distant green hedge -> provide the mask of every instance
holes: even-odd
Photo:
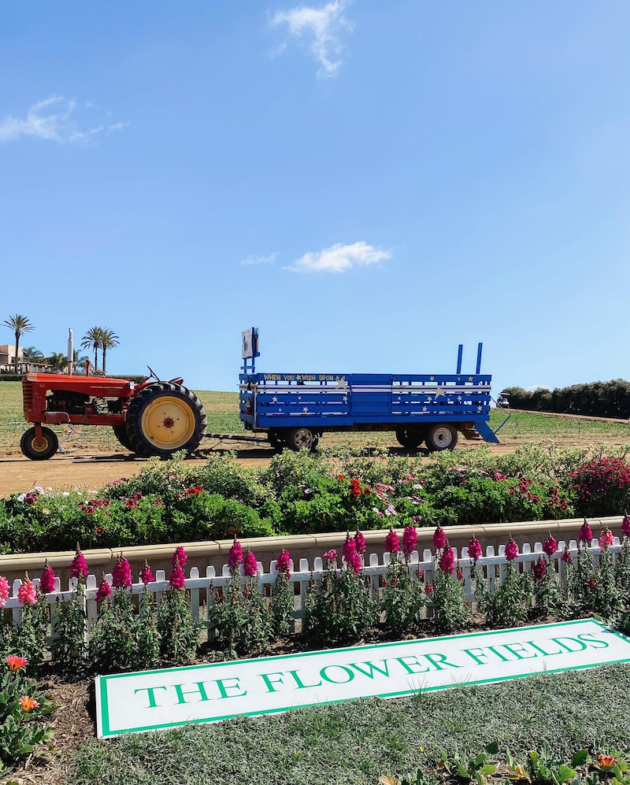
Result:
[[[630,418],[630,382],[621,378],[607,382],[596,382],[573,385],[568,387],[551,390],[544,388],[533,391],[528,391],[520,387],[509,387],[504,389],[501,394],[507,397],[511,408],[559,413],[568,413],[624,419]]]

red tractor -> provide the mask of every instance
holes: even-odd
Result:
[[[25,419],[35,425],[23,434],[21,441],[22,453],[31,460],[48,460],[57,452],[59,444],[56,433],[46,425],[72,424],[110,426],[120,443],[129,450],[143,457],[155,456],[168,457],[179,450],[192,451],[198,447],[205,433],[208,418],[203,405],[194,393],[183,386],[181,377],[167,382],[149,377],[139,385],[127,380],[94,376],[62,375],[31,373],[23,377],[23,404]]]

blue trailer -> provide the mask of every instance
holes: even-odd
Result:
[[[491,397],[491,375],[480,374],[482,343],[478,348],[475,374],[461,373],[463,346],[459,347],[456,374],[396,374],[256,373],[255,360],[260,355],[257,328],[243,332],[243,367],[240,376],[240,417],[246,430],[265,433],[271,444],[278,449],[288,447],[294,450],[315,448],[320,437],[324,432],[357,431],[394,431],[400,444],[408,448],[417,448],[424,442],[430,452],[454,448],[461,433],[466,439],[498,443],[498,438],[489,426]]]

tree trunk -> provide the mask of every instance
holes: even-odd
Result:
[[[99,345],[95,344],[94,349],[94,373],[98,372],[98,346]]]
[[[103,374],[106,374],[106,355],[107,347],[103,344],[102,351],[102,368]]]
[[[16,376],[19,372],[18,369],[19,349],[20,335],[17,330],[15,333],[15,349],[14,368]]]

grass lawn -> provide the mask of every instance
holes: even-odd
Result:
[[[557,755],[569,757],[577,749],[588,748],[593,752],[627,749],[630,738],[630,666],[614,665],[587,670],[537,676],[495,685],[463,687],[401,699],[353,701],[326,707],[301,709],[283,715],[235,720],[160,733],[133,735],[105,742],[92,740],[79,749],[71,762],[68,782],[72,785],[201,785],[216,783],[223,785],[376,785],[381,774],[398,775],[433,766],[443,748],[449,753],[470,754],[480,752],[487,743],[498,741],[502,755],[507,748],[523,762],[528,750],[539,749],[545,740]]]
[[[609,423],[531,414],[513,413],[511,418],[501,431],[499,437],[504,444],[514,441],[582,440],[595,442],[611,438],[630,441],[630,425],[618,423]],[[19,448],[19,440],[27,426],[23,419],[21,382],[0,382],[0,449]],[[243,434],[244,430],[239,418],[238,403],[238,393],[226,392],[195,391],[203,403],[208,415],[208,432]],[[108,451],[121,448],[110,428],[78,427],[66,446]],[[388,444],[396,443],[393,433],[333,434],[325,436],[323,445],[351,441],[357,445]],[[492,410],[490,424],[493,429],[498,427],[505,418],[504,412]],[[54,427],[61,437],[68,432],[67,426]]]

